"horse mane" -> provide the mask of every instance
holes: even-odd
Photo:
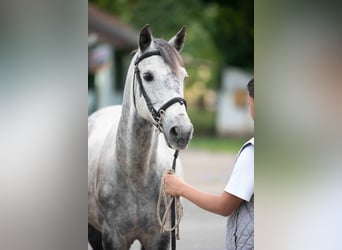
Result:
[[[162,39],[158,38],[156,38],[153,40],[157,50],[159,50],[161,54],[161,56],[171,69],[173,73],[174,74],[178,75],[179,71],[179,65],[183,67],[184,67],[184,63],[183,60],[177,50],[166,41]],[[138,49],[135,49],[129,53],[133,56],[136,52],[137,54]]]
[[[169,66],[174,74],[178,75],[179,70],[179,66],[180,66],[184,67],[184,63],[180,55],[176,49],[166,41],[162,39],[156,38],[155,40],[154,38],[154,43],[157,49],[160,51],[161,55],[161,56],[164,60]]]

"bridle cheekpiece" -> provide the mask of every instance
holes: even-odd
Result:
[[[153,107],[151,100],[147,94],[142,82],[138,65],[142,60],[151,56],[157,56],[155,55],[161,56],[161,54],[159,50],[155,50],[157,51],[153,51],[147,52],[136,58],[134,65],[135,65],[135,69],[134,73],[137,79],[139,86],[139,87],[144,98],[149,111],[152,116],[154,121],[153,126],[154,124],[161,133],[162,131],[162,121],[166,110],[171,106],[176,103],[180,103],[182,105],[184,104],[186,108],[186,100],[181,97],[175,97],[171,99],[165,103],[157,110]],[[135,94],[133,92],[133,97],[135,108],[136,108],[135,98]],[[134,88],[134,81],[133,83],[133,90]]]

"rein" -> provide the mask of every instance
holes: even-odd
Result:
[[[160,224],[162,232],[167,231],[171,231],[171,249],[174,250],[176,249],[176,230],[177,232],[177,239],[179,239],[179,225],[181,218],[183,214],[183,208],[180,202],[180,197],[171,197],[169,204],[167,206],[164,184],[164,178],[162,178],[159,195],[157,206],[157,214],[158,220]],[[181,97],[175,97],[169,100],[165,103],[157,110],[154,107],[145,89],[140,75],[140,71],[138,65],[141,61],[149,57],[154,56],[161,56],[161,52],[157,50],[144,53],[137,58],[134,64],[135,65],[135,69],[134,73],[139,85],[139,87],[144,98],[148,109],[154,120],[153,126],[154,124],[161,133],[162,131],[162,121],[166,110],[171,106],[176,103],[187,106],[185,100]],[[164,198],[163,200],[166,210],[164,214],[162,219],[160,219],[160,201],[162,194]],[[176,166],[176,160],[179,154],[179,150],[175,150],[172,168],[166,171],[175,172]],[[171,227],[167,228],[165,224],[168,214],[169,209],[171,209]],[[134,87],[135,85],[133,81],[133,97],[134,105],[137,110],[136,105]],[[177,217],[177,224],[176,221],[176,215]]]
[[[165,189],[164,177],[168,174],[172,174],[175,173],[176,161],[179,151],[175,150],[174,158],[173,160],[172,169],[165,169],[163,175],[161,182],[159,191],[159,195],[157,205],[157,217],[159,224],[161,228],[160,232],[162,233],[166,231],[171,231],[171,249],[174,250],[176,249],[176,237],[178,241],[180,239],[179,234],[179,225],[183,215],[183,207],[180,200],[180,196],[171,196],[169,202],[167,202],[167,195]],[[162,200],[165,208],[165,211],[161,219],[160,214],[160,210],[161,202]],[[171,211],[171,225],[167,221],[170,215]]]
[[[171,227],[175,227],[176,225],[176,201],[178,201],[177,204],[179,203],[180,205],[180,197],[172,197],[171,214]],[[175,235],[176,231],[174,228],[171,233],[171,244],[172,250],[175,250],[176,248],[176,237]],[[175,173],[176,167],[176,160],[178,156],[179,152],[178,150],[175,150],[173,162],[172,167],[172,169]],[[181,218],[181,217],[183,214],[183,209],[181,206],[181,212],[178,212],[178,214],[180,214],[177,225],[177,238],[179,241],[179,225]],[[178,209],[178,206],[177,207]]]
[[[181,97],[176,97],[171,99],[165,103],[157,110],[153,107],[151,100],[148,95],[145,89],[140,75],[140,71],[138,67],[138,64],[143,60],[149,57],[154,56],[161,56],[161,55],[160,51],[156,50],[156,51],[147,52],[138,57],[137,58],[134,64],[135,64],[135,69],[134,73],[138,82],[139,86],[139,87],[144,98],[149,111],[152,116],[154,120],[154,124],[160,132],[161,130],[161,124],[163,116],[163,115],[167,109],[171,106],[176,103],[180,103],[182,105],[184,104],[186,107],[186,100]],[[136,104],[134,92],[133,90],[133,97],[135,107],[136,109]],[[133,88],[134,90],[134,82],[133,84]]]

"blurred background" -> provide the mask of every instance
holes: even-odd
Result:
[[[184,95],[188,105],[188,113],[194,126],[194,134],[188,149],[181,151],[180,157],[182,161],[184,178],[189,183],[205,191],[220,194],[224,188],[231,172],[236,153],[247,138],[253,135],[253,122],[250,115],[248,102],[247,83],[253,75],[254,57],[254,6],[252,0],[233,1],[195,0],[91,0],[88,4],[88,115],[105,106],[121,104],[127,71],[135,49],[138,45],[139,31],[145,24],[149,24],[154,37],[162,38],[169,41],[184,24],[188,28],[184,48],[181,53],[189,76],[185,81]],[[184,198],[185,214],[181,224],[181,240],[177,242],[177,247],[181,249],[204,250],[220,250],[225,248],[225,229],[227,219],[200,209]],[[132,245],[131,250],[140,249],[140,245],[137,241]]]
[[[145,24],[149,24],[154,37],[158,37],[167,40],[174,36],[183,25],[187,25],[187,35],[185,45],[181,54],[189,75],[185,83],[185,98],[188,103],[188,111],[195,128],[192,146],[205,145],[223,149],[230,147],[219,138],[230,137],[237,148],[242,141],[253,134],[253,122],[250,118],[246,85],[249,79],[253,76],[254,50],[253,28],[254,16],[254,6],[252,0],[234,1],[194,0],[152,0],[148,1],[134,0],[90,0],[88,6],[88,54],[89,58],[88,89],[88,110],[89,114],[102,107],[115,104],[121,104],[126,74],[132,56],[131,52],[137,48],[138,35],[140,30]]]
[[[143,3],[139,1],[130,2],[118,1],[111,7],[86,1],[15,0],[2,2],[0,10],[0,29],[1,33],[0,50],[0,156],[1,160],[0,189],[1,205],[0,222],[0,235],[1,249],[51,250],[70,249],[85,249],[87,245],[87,118],[90,105],[88,90],[96,86],[87,86],[88,78],[103,77],[94,70],[89,70],[87,52],[104,38],[100,35],[92,36],[90,30],[91,18],[89,14],[91,5],[128,26],[135,35],[145,23],[150,23],[154,36],[169,38],[185,23],[188,28],[188,37],[182,54],[190,75],[186,83],[189,88],[197,81],[212,89],[217,97],[224,91],[222,81],[224,67],[241,68],[248,76],[253,74],[252,67],[223,58],[240,50],[237,46],[245,44],[243,23],[247,20],[254,21],[250,15],[241,18],[240,6],[252,7],[244,1],[173,1],[162,11],[155,12],[163,22],[153,22],[148,17],[138,23],[132,18],[143,18],[144,13],[136,14],[136,8]],[[255,2],[254,31],[254,71],[258,84],[256,93],[255,120],[255,135],[257,142],[255,161],[255,249],[337,249],[341,249],[342,241],[340,235],[342,196],[341,178],[342,118],[340,111],[342,104],[342,66],[341,1],[281,1],[261,0]],[[234,32],[235,25],[241,25],[242,34],[229,35],[233,42],[222,40],[224,48],[213,44],[220,40],[209,35],[216,29],[218,37]],[[199,66],[193,66],[189,57],[197,63],[202,60],[218,70],[209,71],[210,77],[200,76]],[[165,22],[172,19],[176,24],[170,28],[158,29]],[[192,51],[197,46],[191,45],[191,40],[199,42],[196,53]],[[174,3],[184,8],[173,13]],[[168,1],[161,1],[153,4],[154,9]],[[206,103],[203,98],[200,105],[190,107],[195,110]],[[206,180],[209,171],[199,177]],[[125,49],[128,54],[135,46]],[[203,234],[197,234],[196,239],[203,238]],[[119,55],[118,44],[114,55]],[[199,72],[190,72],[192,66]],[[213,112],[212,106],[204,109]],[[216,53],[207,52],[211,47]],[[214,235],[219,231],[211,228]],[[216,120],[218,107],[214,114]],[[189,13],[195,13],[190,19]],[[125,74],[126,70],[117,70]],[[117,84],[124,84],[121,79]]]

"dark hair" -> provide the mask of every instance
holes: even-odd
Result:
[[[162,57],[165,61],[170,67],[173,73],[176,74],[179,70],[178,64],[184,67],[184,64],[182,59],[177,50],[167,42],[166,41],[162,39],[157,38],[153,40],[156,47],[160,52]]]
[[[254,77],[248,82],[247,87],[249,94],[249,96],[253,98],[254,100]]]

